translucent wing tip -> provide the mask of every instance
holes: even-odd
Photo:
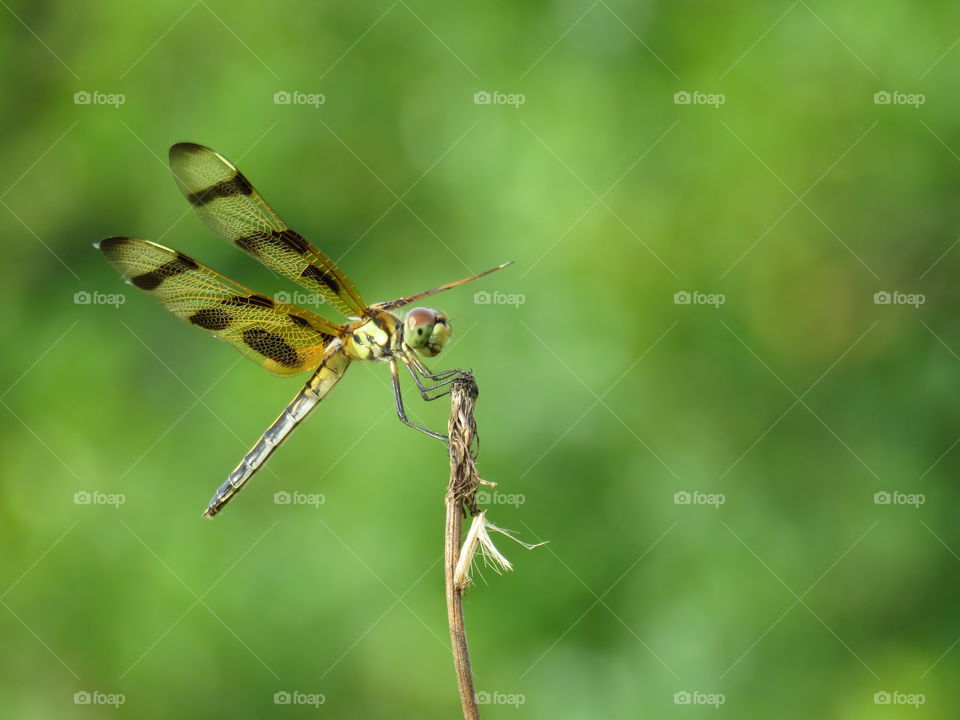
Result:
[[[457,281],[445,284],[427,291],[393,301],[378,304],[378,307],[388,310],[396,309],[430,296],[462,285],[485,276],[514,264],[512,260],[487,270]]]
[[[180,142],[171,146],[169,150],[169,157],[171,161],[180,157],[199,152],[212,152],[210,149],[200,144],[188,142]]]
[[[113,251],[136,239],[126,236],[112,236],[103,239],[93,244],[93,246],[109,257],[109,254]]]

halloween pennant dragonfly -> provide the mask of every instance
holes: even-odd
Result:
[[[367,305],[350,278],[326,255],[285,224],[234,165],[213,150],[197,144],[180,143],[170,147],[170,164],[176,184],[204,223],[218,235],[242,249],[270,269],[320,296],[324,302],[348,318],[342,325],[297,306],[256,293],[179,252],[147,240],[130,237],[109,237],[96,245],[127,282],[150,293],[179,319],[229,343],[276,376],[291,376],[312,371],[310,379],[214,494],[203,516],[214,517],[236,495],[290,433],[308,416],[341,378],[353,360],[385,362],[389,365],[396,411],[402,423],[444,441],[447,437],[410,422],[405,412],[399,382],[399,363],[408,369],[425,401],[442,397],[461,371],[454,369],[433,373],[420,358],[437,356],[451,337],[451,326],[444,313],[418,306],[401,316],[394,311],[431,295],[442,292],[506,267],[510,262],[461,280],[392,301]]]

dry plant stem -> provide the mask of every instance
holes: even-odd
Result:
[[[480,480],[471,448],[477,433],[473,412],[478,391],[472,374],[466,373],[453,383],[451,394],[451,412],[448,428],[449,441],[450,477],[445,500],[445,589],[453,657],[461,703],[465,720],[479,720],[480,715],[477,707],[462,608],[462,588],[457,587],[454,574],[458,562],[461,546],[462,521],[468,510],[472,513],[476,512],[475,495]]]

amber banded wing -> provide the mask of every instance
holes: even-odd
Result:
[[[289,376],[315,369],[322,362],[326,346],[337,337],[339,327],[329,321],[301,308],[277,301],[252,291],[175,250],[146,240],[128,237],[112,237],[102,241],[96,246],[128,282],[152,295],[168,310],[180,319],[225,341],[275,375]]]
[[[179,188],[204,223],[217,234],[236,245],[269,268],[321,296],[327,304],[346,316],[361,316],[367,307],[353,283],[333,261],[285,223],[232,163],[211,149],[192,143],[177,143],[170,148],[169,157],[172,173]]]

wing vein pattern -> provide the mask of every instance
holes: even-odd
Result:
[[[192,143],[178,143],[170,149],[170,166],[178,187],[204,223],[215,233],[238,247],[275,272],[299,284],[311,292],[320,295],[324,302],[346,316],[361,316],[368,307],[353,283],[332,260],[284,222],[233,164],[211,149]]]
[[[100,242],[99,249],[128,282],[154,296],[166,309],[186,323],[197,327],[234,346],[244,355],[276,375],[289,376],[315,369],[322,362],[326,347],[339,335],[339,326],[311,312],[252,291],[179,252],[143,239],[127,237],[112,237]]]

